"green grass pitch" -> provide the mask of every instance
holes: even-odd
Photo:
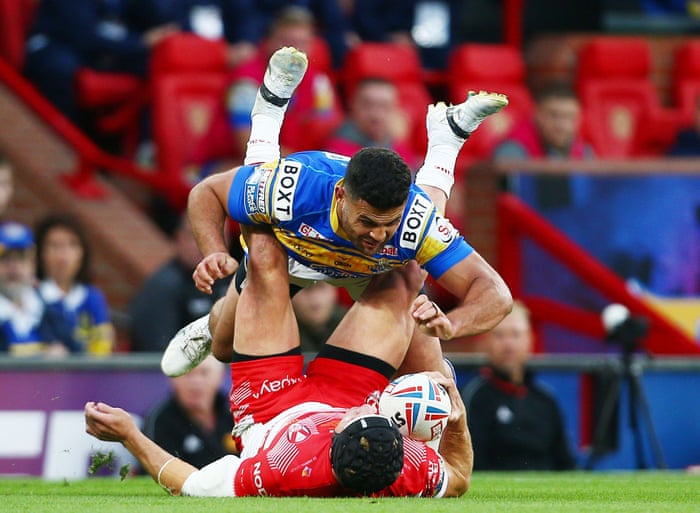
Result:
[[[76,482],[45,482],[38,479],[0,478],[0,511],[19,513],[124,513],[147,512],[180,513],[256,512],[390,513],[404,512],[459,513],[638,513],[700,513],[700,475],[670,472],[478,473],[474,475],[470,492],[460,499],[433,500],[408,498],[376,499],[362,498],[352,499],[267,498],[213,499],[169,497],[148,477],[128,477],[123,481],[111,478],[93,478]]]

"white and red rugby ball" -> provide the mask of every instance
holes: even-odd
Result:
[[[451,410],[451,404],[447,391],[435,381],[425,374],[417,373],[402,376],[392,381],[384,390],[380,396],[378,405],[379,413],[392,419],[403,435],[421,441],[429,441],[438,438],[446,426]]]

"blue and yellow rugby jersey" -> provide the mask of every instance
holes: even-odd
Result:
[[[231,218],[242,224],[270,224],[291,258],[309,270],[331,279],[362,278],[389,271],[414,259],[436,279],[474,250],[445,217],[439,216],[434,205],[425,193],[415,185],[411,186],[405,210],[398,229],[379,254],[367,256],[357,249],[346,239],[338,221],[334,191],[335,186],[343,179],[349,158],[328,152],[312,151],[292,154],[279,161],[253,166],[244,166],[239,169],[232,183],[228,198],[228,210]]]

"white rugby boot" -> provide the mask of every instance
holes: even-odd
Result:
[[[416,175],[415,184],[422,186],[428,186],[440,189],[449,200],[454,182],[454,171],[457,158],[460,151],[465,142],[469,137],[487,117],[499,111],[508,104],[508,98],[503,94],[482,92],[476,93],[470,90],[466,102],[448,107],[445,103],[441,102],[428,106],[428,112],[426,118],[426,124],[428,139],[428,147],[424,163]],[[441,202],[435,198],[430,198],[434,201]],[[438,205],[439,210],[445,205]]]
[[[170,341],[161,359],[161,368],[163,373],[170,377],[177,377],[188,373],[206,358],[211,353],[212,337],[209,327],[210,314],[208,314],[193,321],[178,331]]]
[[[251,115],[262,113],[269,114],[273,112],[279,112],[283,114],[296,88],[303,78],[308,67],[308,59],[305,53],[293,47],[282,47],[274,52],[268,63],[262,83],[258,91]]]
[[[279,160],[280,156],[279,136],[289,102],[296,88],[301,81],[308,67],[308,60],[305,54],[293,47],[283,47],[274,52],[268,63],[262,83],[257,92],[251,115],[251,130],[244,159],[244,165],[251,165]]]
[[[470,91],[466,100],[460,104],[448,106],[442,102],[428,106],[427,125],[429,146],[444,144],[455,145],[460,148],[467,139],[487,117],[498,112],[508,105],[508,97],[499,93],[491,93],[484,91],[476,92]]]

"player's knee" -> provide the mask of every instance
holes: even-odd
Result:
[[[222,314],[225,298],[219,298],[212,306],[210,313],[210,319],[209,324],[210,332],[215,333],[215,328]]]
[[[287,255],[284,249],[274,237],[272,234],[258,232],[249,235],[251,236],[247,239],[248,249],[248,270],[253,273],[258,272],[270,272],[276,270],[281,270],[287,273]]]
[[[401,303],[405,303],[405,307],[408,307],[420,291],[424,280],[422,271],[416,262],[410,261],[408,264],[391,272],[374,276],[370,285],[365,292],[365,296],[376,293],[382,296],[391,295],[393,304],[397,306]]]
[[[397,271],[397,275],[401,280],[403,286],[411,297],[415,297],[419,293],[422,288],[426,275],[425,273],[415,261],[409,261],[407,264]]]

